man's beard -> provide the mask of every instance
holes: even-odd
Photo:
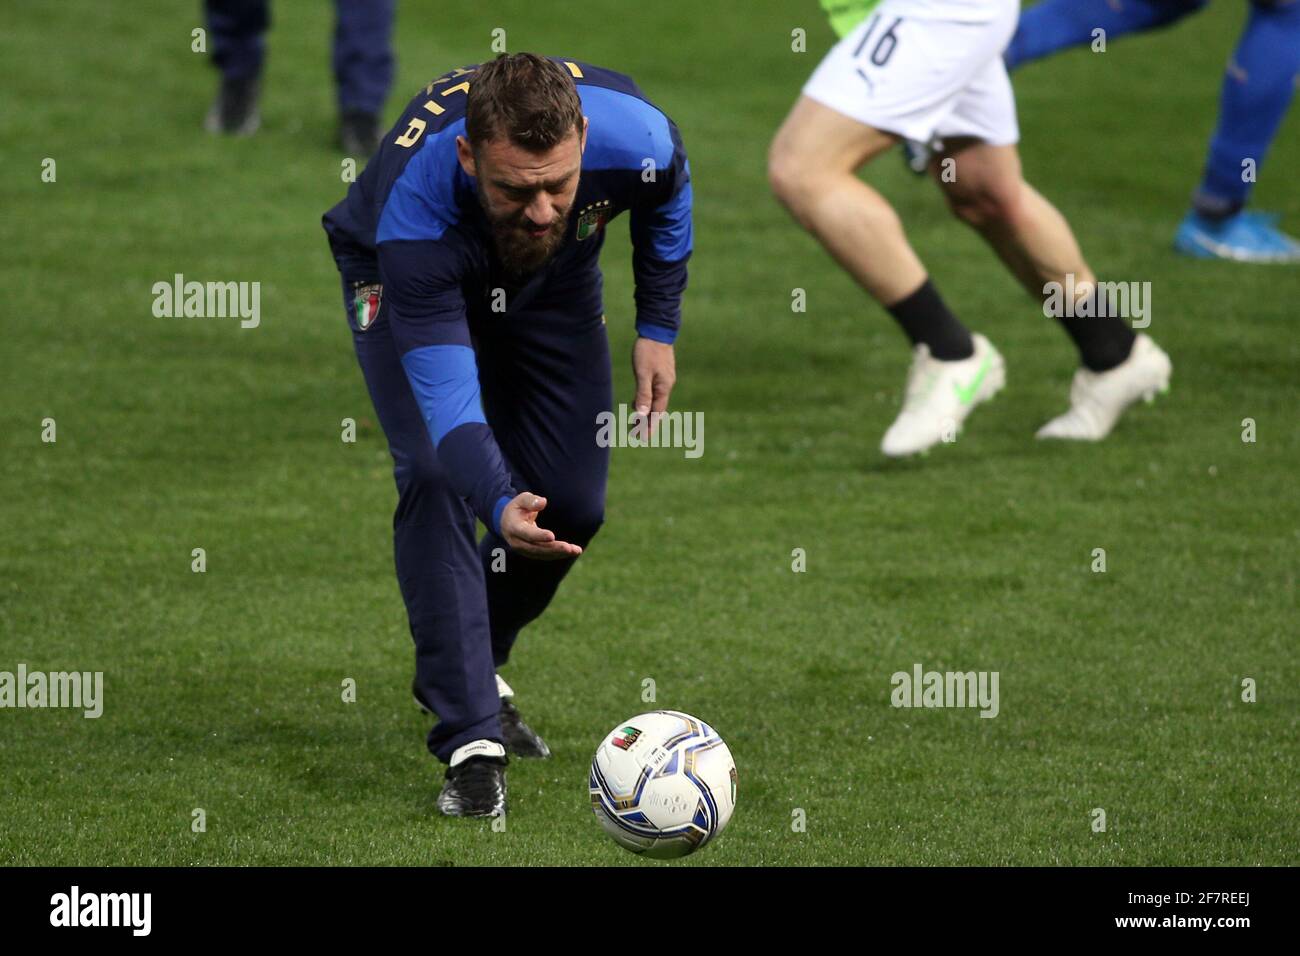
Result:
[[[489,223],[496,253],[506,271],[514,278],[520,278],[535,272],[548,262],[562,245],[567,228],[570,208],[557,209],[558,214],[550,225],[546,234],[536,238],[526,231],[531,222],[523,212],[506,216],[499,216],[490,209],[485,198],[480,192],[480,201]]]

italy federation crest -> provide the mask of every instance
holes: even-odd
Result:
[[[618,731],[611,741],[613,745],[621,749],[626,750],[630,748],[637,740],[641,735],[642,731],[632,726],[625,726]]]
[[[588,205],[580,213],[577,221],[576,232],[576,239],[580,241],[585,240],[601,230],[610,217],[611,209],[611,203],[609,199]]]
[[[382,294],[382,285],[379,283],[359,284],[354,287],[354,301],[353,305],[356,325],[359,330],[365,332],[374,322],[380,309]]]

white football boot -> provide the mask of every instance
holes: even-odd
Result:
[[[1099,441],[1108,435],[1123,412],[1140,399],[1151,403],[1157,394],[1168,391],[1172,368],[1170,358],[1146,334],[1138,334],[1127,359],[1115,368],[1100,373],[1081,368],[1075,372],[1070,391],[1070,409],[1048,422],[1037,431],[1036,438]]]
[[[908,377],[902,410],[883,437],[880,450],[886,455],[897,458],[924,452],[941,441],[954,441],[966,418],[976,406],[992,398],[1005,385],[1005,364],[1001,355],[983,335],[973,333],[974,352],[969,358],[950,361],[935,360],[925,344],[917,344]]]

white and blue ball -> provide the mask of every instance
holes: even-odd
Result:
[[[596,751],[590,774],[590,794],[594,813],[615,841],[632,852],[660,859],[686,856],[717,837],[727,825],[735,806],[737,773],[731,753],[716,731],[702,720],[681,712],[662,710],[631,717],[608,733]]]

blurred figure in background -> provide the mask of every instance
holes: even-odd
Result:
[[[369,156],[377,147],[381,129],[381,112],[393,79],[395,60],[390,43],[396,0],[335,0],[336,18],[332,58],[339,113],[339,145],[348,156]],[[270,0],[205,0],[205,11],[212,40],[213,62],[221,74],[220,90],[204,124],[210,132],[251,136],[260,126],[259,104],[261,75],[265,57],[265,35],[270,23]]]
[[[1276,215],[1244,210],[1254,181],[1291,102],[1300,73],[1300,0],[1252,0],[1248,18],[1223,80],[1218,123],[1211,140],[1202,180],[1174,239],[1177,250],[1193,257],[1253,262],[1300,262],[1300,243],[1275,226]],[[1093,43],[1095,29],[1104,30],[1108,40],[1165,26],[1207,6],[1206,0],[1046,0],[1025,10],[1005,57],[1009,69],[1067,48]]]
[[[1005,385],[1005,359],[986,337],[968,328],[949,308],[908,239],[902,221],[887,199],[859,177],[859,170],[902,141],[934,146],[927,167],[954,216],[978,232],[1026,291],[1054,316],[1079,353],[1080,364],[1069,391],[1069,408],[1037,430],[1039,440],[1101,441],[1139,398],[1149,401],[1168,388],[1173,363],[1146,333],[1136,334],[1087,263],[1067,219],[1023,178],[1014,92],[1002,57],[1020,16],[1019,0],[882,0],[830,50],[815,70],[771,144],[768,171],[772,192],[792,215],[893,319],[911,344],[913,357],[899,414],[882,439],[881,452],[891,458],[909,457],[953,441],[972,410],[991,399]],[[863,7],[832,0],[823,4],[834,23],[844,24]],[[1051,305],[1052,290],[1070,287],[1070,307]]]

